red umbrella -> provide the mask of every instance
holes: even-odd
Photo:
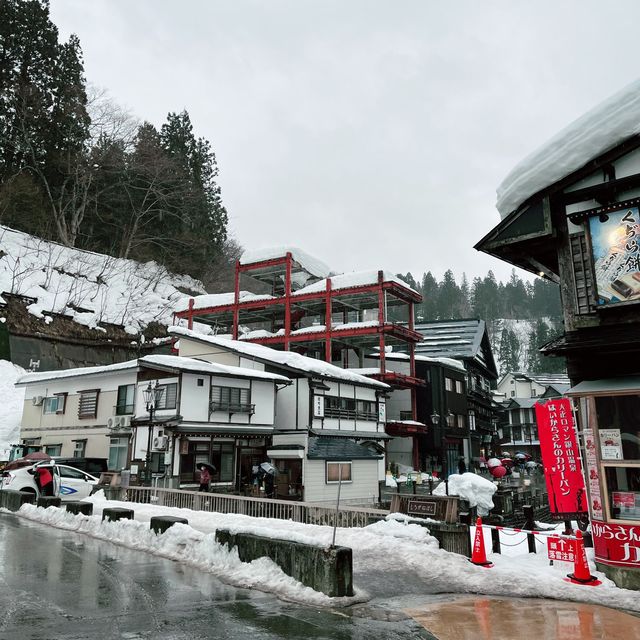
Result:
[[[503,466],[507,468],[513,467],[514,465],[514,463],[512,459],[508,458],[504,458],[501,460],[502,466]]]
[[[51,460],[51,456],[43,452],[32,452],[19,459],[13,461],[9,463],[5,466],[4,470],[12,470],[19,469],[25,467],[30,466],[39,461],[46,460]]]
[[[43,452],[35,451],[37,452],[33,452],[26,454],[23,458],[23,459],[28,460],[51,460],[51,456]]]

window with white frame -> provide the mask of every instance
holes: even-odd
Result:
[[[73,458],[81,458],[85,456],[86,446],[86,440],[75,440],[74,445]]]
[[[458,380],[456,380],[455,383],[456,393],[461,394],[465,393],[464,392],[464,386],[462,381]]]
[[[326,483],[328,484],[342,482],[352,482],[352,462],[332,462],[326,461]]]
[[[50,445],[45,445],[45,453],[50,456],[53,457],[59,457],[61,454],[61,449],[62,445],[60,444],[54,444]]]
[[[63,414],[65,409],[66,393],[62,394],[54,394],[53,396],[45,398],[43,404],[43,414]]]
[[[454,382],[453,378],[445,377],[445,387],[446,391],[453,391],[454,387]]]
[[[110,438],[108,458],[108,468],[112,471],[119,471],[126,467],[128,450],[129,438],[127,437],[115,437]]]

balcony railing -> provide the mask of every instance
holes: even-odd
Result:
[[[245,403],[241,403],[218,401],[212,401],[210,404],[210,412],[224,412],[232,414],[233,413],[242,413],[252,415],[255,413],[255,404]]]
[[[345,409],[325,408],[325,417],[328,418],[373,421],[378,421],[378,414],[375,412],[368,412]]]
[[[135,404],[119,404],[114,406],[114,415],[120,416],[125,415],[133,415],[135,407]]]

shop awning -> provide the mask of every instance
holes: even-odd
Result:
[[[273,432],[273,427],[258,427],[231,425],[226,424],[222,425],[207,425],[183,423],[170,430],[176,434],[181,434],[198,436],[209,435],[242,438],[260,436],[270,436]]]
[[[304,457],[305,449],[304,445],[286,445],[277,445],[270,447],[267,451],[267,457],[274,459],[301,459]]]
[[[309,430],[310,435],[317,436],[335,438],[347,438],[355,440],[390,440],[391,436],[383,432],[360,431],[337,429],[314,429]]]
[[[596,396],[625,395],[633,393],[640,393],[640,376],[627,376],[629,377],[612,378],[584,381],[577,384],[564,393],[571,397]]]

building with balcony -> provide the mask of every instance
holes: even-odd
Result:
[[[485,321],[478,319],[462,319],[436,321],[417,324],[414,328],[423,338],[415,347],[415,358],[424,357],[441,364],[430,376],[432,402],[434,417],[440,432],[440,437],[434,435],[433,448],[440,439],[440,457],[446,456],[448,473],[454,472],[460,457],[464,459],[467,468],[474,468],[490,455],[497,438],[496,428],[499,408],[491,393],[498,376]],[[464,368],[464,375],[461,380],[459,373],[445,363],[452,360]],[[456,466],[452,469],[455,460]]]
[[[385,431],[387,397],[391,388],[383,382],[296,352],[279,350],[247,341],[239,341],[203,334],[178,326],[168,330],[177,340],[177,348],[182,356],[229,365],[251,371],[277,374],[291,381],[290,385],[279,387],[276,398],[274,428],[259,458],[247,458],[246,467],[269,459],[277,468],[275,495],[287,499],[303,499],[308,502],[322,502],[335,500],[341,476],[343,483],[340,500],[359,504],[377,502],[380,482],[385,476],[385,443],[391,438]],[[246,481],[241,471],[237,484],[239,489]],[[196,435],[180,427],[177,431],[190,436]]]

